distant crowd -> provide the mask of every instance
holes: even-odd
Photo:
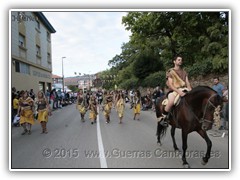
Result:
[[[106,91],[99,89],[98,91],[94,92],[89,91],[84,93],[81,91],[73,93],[74,92],[61,92],[60,90],[52,89],[54,90],[44,92],[40,91],[36,94],[34,93],[32,88],[28,91],[17,91],[15,87],[12,88],[12,122],[14,126],[18,126],[21,124],[29,125],[28,129],[24,127],[24,131],[23,134],[31,131],[31,126],[34,122],[26,120],[25,121],[23,117],[20,123],[20,116],[24,117],[24,113],[32,116],[41,123],[47,122],[48,116],[51,115],[52,111],[56,109],[61,108],[70,104],[76,103],[80,111],[83,106],[78,106],[84,102],[84,108],[88,109],[92,109],[93,113],[97,114],[95,106],[96,104],[100,105],[101,109],[105,112],[105,116],[108,123],[110,117],[109,117],[111,109],[117,107],[121,108],[121,113],[119,115],[123,112],[125,107],[125,103],[130,103],[130,109],[134,109],[134,120],[136,116],[139,120],[140,111],[145,111],[150,110],[155,111],[155,105],[159,98],[165,95],[164,91],[161,87],[157,87],[152,90],[148,89],[141,95],[140,90],[130,90]],[[228,86],[224,87],[219,81],[219,77],[215,77],[214,79],[212,88],[223,98],[224,102],[221,115],[222,119],[220,130],[227,129],[226,123],[229,117],[228,90]],[[43,124],[43,132],[47,132],[45,127]],[[31,112],[29,111],[31,108]],[[42,114],[44,111],[44,115]],[[94,115],[93,120],[94,121]],[[121,117],[120,120],[121,123]]]

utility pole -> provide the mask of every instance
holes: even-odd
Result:
[[[63,88],[63,94],[64,92],[64,85],[65,87],[64,78],[64,70],[63,59],[67,57],[62,57],[62,87],[63,85],[62,90]]]

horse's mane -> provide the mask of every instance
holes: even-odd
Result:
[[[198,86],[194,88],[188,93],[188,95],[193,94],[195,94],[199,92],[210,91],[215,92],[213,93],[218,93],[210,87],[208,86]]]

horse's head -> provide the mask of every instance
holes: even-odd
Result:
[[[216,91],[215,91],[209,87],[203,86],[199,86],[195,88],[189,93],[190,97],[192,94],[191,103],[192,101],[191,105],[195,114],[196,118],[201,125],[201,128],[206,131],[207,130],[211,129],[213,124],[220,120],[220,113],[222,105],[222,98],[218,95]]]
[[[203,107],[203,116],[201,120],[202,122],[202,129],[204,130],[208,130],[212,128],[213,123],[220,124],[220,113],[222,105],[222,100],[220,96],[216,93],[213,93],[209,98],[206,98],[205,102],[206,102]]]

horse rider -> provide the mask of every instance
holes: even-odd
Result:
[[[174,104],[176,98],[180,96],[182,97],[186,95],[185,91],[189,91],[192,89],[190,83],[188,79],[188,75],[186,71],[181,68],[183,61],[182,56],[180,55],[178,55],[173,58],[174,67],[169,69],[166,74],[167,83],[166,81],[166,83],[170,90],[167,95],[168,102],[163,110],[162,114],[160,118],[160,124],[164,126],[166,126],[168,125],[167,120],[168,113],[169,113],[171,109]]]

